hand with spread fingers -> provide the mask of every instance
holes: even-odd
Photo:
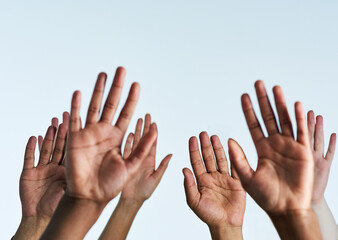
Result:
[[[158,185],[167,168],[169,162],[172,156],[171,154],[167,155],[161,162],[157,169],[155,171],[157,139],[156,139],[151,148],[150,152],[143,160],[139,169],[133,178],[128,181],[122,190],[120,199],[100,238],[101,240],[110,239],[113,235],[116,240],[122,239],[120,240],[126,239],[128,233],[134,219],[138,211],[144,202],[146,200],[150,197]],[[141,138],[149,132],[151,124],[151,116],[147,114],[144,121],[143,132],[142,131],[143,120],[141,118],[137,121],[135,133],[130,133],[126,141],[123,156],[124,158],[128,158],[136,150]],[[155,123],[155,128],[157,133],[157,128]]]
[[[23,169],[20,180],[20,195],[22,206],[22,219],[18,230],[13,239],[39,239],[51,218],[66,188],[65,169],[63,164],[63,160],[65,152],[65,141],[68,128],[69,115],[66,111],[63,115],[63,122],[59,127],[57,118],[52,118],[52,124],[48,129],[44,140],[40,135],[39,140],[40,155],[38,165],[34,166],[34,156],[37,139],[31,136],[27,144],[25,153]]]
[[[312,194],[314,162],[306,122],[306,118],[301,102],[295,103],[295,114],[297,125],[297,136],[295,140],[292,126],[281,87],[274,87],[273,91],[280,125],[278,125],[263,83],[262,81],[257,81],[255,85],[257,97],[268,136],[264,135],[252,105],[249,95],[245,94],[242,97],[242,107],[258,156],[258,164],[255,172],[250,166],[241,147],[233,140],[229,140],[229,149],[233,164],[245,189],[257,203],[261,207],[265,210],[272,220],[279,234],[282,239],[320,239],[321,237],[316,216],[311,207],[311,198]]]
[[[151,124],[150,129],[141,139],[135,150],[125,159],[121,153],[121,147],[124,136],[136,106],[139,97],[140,87],[138,83],[132,83],[127,100],[115,124],[112,123],[120,98],[125,77],[125,68],[119,67],[116,72],[112,85],[104,106],[100,117],[101,104],[107,75],[103,73],[99,74],[94,90],[88,110],[86,122],[84,128],[82,128],[80,115],[81,97],[80,92],[76,91],[73,95],[71,106],[69,129],[66,149],[67,153],[66,170],[67,190],[42,238],[43,239],[62,239],[69,238],[70,233],[74,239],[83,238],[87,232],[97,219],[108,202],[119,194],[125,185],[137,172],[144,159],[148,154],[157,136],[155,124]]]
[[[311,146],[313,153],[315,165],[314,170],[314,182],[312,194],[312,206],[318,218],[319,223],[323,239],[338,239],[338,231],[336,223],[333,215],[324,197],[324,193],[327,185],[330,171],[331,164],[335,153],[336,137],[335,133],[331,134],[328,149],[324,157],[324,142],[323,119],[320,115],[316,117],[313,111],[309,111],[307,121]]]
[[[313,153],[315,165],[314,170],[314,182],[312,196],[312,203],[316,204],[320,202],[324,196],[324,194],[327,184],[331,165],[334,155],[335,151],[336,139],[336,134],[333,133],[330,138],[328,150],[324,157],[324,141],[323,120],[323,116],[317,116],[315,122],[315,116],[313,111],[308,111],[308,126],[310,141]]]
[[[183,169],[184,177],[184,184],[187,202],[189,206],[201,220],[207,224],[210,230],[213,239],[243,239],[242,232],[242,228],[246,202],[246,193],[242,186],[235,169],[231,166],[231,176],[229,172],[227,160],[222,144],[216,134],[209,139],[207,132],[203,132],[199,135],[200,139],[203,161],[201,157],[198,145],[198,140],[194,137],[190,138],[189,143],[190,160],[194,173],[194,175],[188,168]],[[194,179],[195,174],[197,186]]]

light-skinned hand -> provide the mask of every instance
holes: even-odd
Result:
[[[324,140],[323,121],[323,117],[319,115],[315,118],[315,115],[313,111],[309,111],[307,121],[311,146],[312,148],[315,163],[314,174],[314,182],[312,196],[312,203],[317,204],[323,199],[325,190],[327,185],[330,171],[331,164],[334,157],[336,142],[336,133],[331,134],[328,149],[324,157]]]

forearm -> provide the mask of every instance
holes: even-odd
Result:
[[[46,228],[50,219],[44,219],[37,217],[32,217],[23,217],[22,219],[19,227],[13,238],[13,240],[22,240],[20,239],[29,240],[35,240],[39,239]]]
[[[91,227],[96,221],[100,215],[106,204],[98,204],[90,200],[78,199],[70,197],[65,194],[62,198],[51,220],[41,238],[50,240],[57,239],[83,239]]]
[[[334,240],[338,239],[338,235],[337,226],[334,218],[324,198],[323,198],[316,204],[312,204],[313,209],[317,216],[319,224],[323,239],[326,240]]]
[[[316,214],[314,212],[311,208],[307,210],[300,210],[290,211],[284,214],[277,215],[273,215],[269,214],[270,217],[281,239],[305,239],[309,240],[313,239],[317,240],[322,238]]]
[[[137,213],[142,206],[143,202],[139,202],[120,198],[120,199],[113,213],[106,226],[99,239],[102,240],[106,240],[114,238],[114,240],[125,240],[127,236],[134,219]]]
[[[243,240],[242,229],[242,227],[231,227],[227,226],[217,227],[210,227],[209,225],[209,229],[211,234],[212,240],[226,240],[230,239],[237,240]]]

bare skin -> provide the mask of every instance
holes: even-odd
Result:
[[[222,145],[216,134],[209,139],[207,132],[201,132],[200,137],[201,146],[203,161],[202,160],[196,137],[190,137],[189,144],[190,159],[194,174],[188,168],[183,168],[183,173],[185,178],[184,183],[187,202],[189,206],[201,220],[207,224],[211,233],[213,239],[243,239],[242,232],[242,228],[246,202],[246,193],[242,186],[235,169],[231,166],[231,176],[229,172],[226,156]],[[195,174],[197,186],[194,179]]]
[[[309,111],[307,121],[309,132],[310,142],[312,149],[315,163],[314,174],[314,182],[312,196],[312,206],[318,218],[319,223],[323,238],[324,239],[336,239],[338,235],[338,231],[336,223],[334,218],[325,200],[324,195],[325,190],[327,185],[332,161],[334,157],[336,141],[336,133],[331,134],[328,150],[325,154],[324,149],[324,140],[323,119],[320,115],[316,117],[313,111]]]
[[[34,154],[37,141],[36,137],[31,137],[27,143],[23,170],[20,179],[20,195],[22,206],[22,219],[18,230],[13,239],[39,239],[51,218],[66,188],[65,169],[63,164],[63,160],[65,151],[65,141],[68,129],[69,115],[66,111],[63,115],[63,122],[59,127],[57,118],[52,118],[52,124],[48,129],[44,140],[40,135],[39,138],[39,143],[40,155],[38,165],[34,167]]]
[[[308,124],[310,143],[312,148],[315,164],[313,192],[312,195],[312,203],[316,204],[320,202],[324,196],[324,194],[327,184],[329,176],[331,164],[334,157],[336,141],[336,133],[331,134],[328,149],[324,156],[324,142],[323,119],[322,115],[317,116],[315,122],[315,116],[313,111],[309,111],[307,120]]]
[[[263,81],[257,81],[255,85],[257,97],[268,136],[265,136],[258,121],[248,94],[242,95],[242,108],[257,152],[258,158],[257,170],[253,170],[249,164],[242,149],[237,142],[233,140],[229,140],[229,149],[230,153],[233,157],[231,160],[238,174],[243,186],[260,207],[264,209],[272,220],[282,240],[283,239],[321,239],[317,218],[312,209],[311,202],[314,175],[313,171],[314,167],[314,162],[310,143],[305,114],[301,102],[295,103],[295,114],[297,125],[297,136],[295,140],[292,126],[281,87],[274,87],[273,91],[280,125],[278,125],[265,89]]]
[[[121,153],[121,147],[124,136],[135,109],[139,97],[140,87],[138,83],[132,83],[127,100],[115,124],[112,123],[120,98],[125,78],[125,69],[120,66],[117,70],[109,93],[104,106],[100,117],[101,104],[107,75],[103,73],[99,74],[88,109],[86,122],[84,127],[82,127],[80,115],[81,95],[79,91],[74,92],[71,105],[69,132],[66,148],[67,153],[66,168],[67,189],[54,215],[41,239],[82,239],[97,219],[108,202],[117,196],[126,184],[137,172],[143,160],[148,154],[157,136],[155,124],[151,124],[149,132],[141,138],[140,142],[134,152],[125,159]]]
[[[157,139],[156,139],[147,157],[144,159],[140,168],[135,175],[123,188],[119,202],[100,237],[100,240],[111,239],[113,235],[115,240],[122,240],[126,238],[136,214],[146,200],[152,195],[159,183],[165,171],[172,156],[171,154],[167,155],[161,162],[157,170],[155,167]],[[151,116],[147,114],[144,121],[143,133],[141,135],[143,121],[140,117],[137,122],[135,132],[135,134],[129,134],[125,145],[123,157],[128,158],[132,153],[137,147],[140,141],[141,137],[148,133],[151,125]]]

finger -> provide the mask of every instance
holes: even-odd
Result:
[[[143,135],[147,133],[149,130],[151,123],[151,116],[150,114],[146,114],[145,117],[144,127],[143,131]]]
[[[234,179],[240,180],[239,177],[239,176],[233,164],[232,163],[231,161],[230,165],[231,173],[231,177]]]
[[[132,133],[130,133],[127,138],[125,145],[123,154],[123,158],[126,158],[124,159],[128,158],[131,152],[132,146],[131,146],[134,136],[134,134]]]
[[[159,183],[167,168],[170,160],[172,158],[172,154],[170,154],[166,156],[161,162],[156,171],[152,174],[154,178],[155,178],[158,183]]]
[[[332,162],[335,152],[336,142],[336,135],[337,134],[333,133],[330,138],[330,140],[328,150],[326,154],[325,159],[331,162]]]
[[[57,164],[61,164],[65,151],[65,146],[67,131],[67,126],[63,123],[61,124],[60,125],[57,134],[56,140],[55,142],[55,146],[53,151],[51,163]]]
[[[244,94],[241,99],[243,112],[245,116],[247,124],[251,134],[253,140],[255,144],[255,145],[262,139],[264,139],[264,135],[263,133],[259,122],[254,111],[250,98],[248,94]]]
[[[55,127],[56,128],[58,128],[59,123],[58,122],[58,118],[54,117],[53,117],[51,121],[51,125]]]
[[[214,155],[210,142],[208,134],[205,132],[201,132],[199,136],[200,140],[202,153],[203,159],[207,172],[213,172],[217,171],[216,165],[215,162]]]
[[[39,160],[38,165],[45,165],[49,163],[51,156],[53,148],[54,137],[56,132],[56,128],[52,126],[50,126],[47,130],[42,146]]]
[[[228,165],[225,153],[222,145],[220,140],[217,135],[213,135],[211,138],[211,141],[216,158],[218,169],[221,173],[225,173],[229,174]]]
[[[63,122],[65,126],[66,124],[68,129],[69,121],[69,113],[65,111],[63,114],[63,118],[62,122]]]
[[[323,122],[323,117],[319,115],[319,116],[316,117],[315,131],[314,136],[314,150],[317,151],[323,156],[324,152],[324,139]]]
[[[134,149],[136,148],[138,143],[139,143],[141,136],[142,129],[143,123],[143,119],[141,118],[139,118],[136,125],[135,130],[134,138],[133,141],[132,150],[136,150]]]
[[[149,154],[151,156],[153,160],[153,164],[155,165],[156,153],[157,146],[158,132],[157,124],[155,123],[154,122],[156,133],[157,133],[157,137],[153,144]],[[146,124],[145,125],[146,127]]]
[[[157,135],[154,125],[153,123],[150,128],[150,130],[146,135],[141,138],[139,143],[135,150],[133,151],[127,160],[127,168],[131,175],[133,175],[139,167],[146,156],[148,155],[153,144],[156,139]]]
[[[288,112],[286,103],[284,95],[280,86],[276,86],[273,88],[274,98],[279,120],[279,122],[281,129],[283,135],[288,136],[294,137],[293,134],[293,130],[291,120]]]
[[[104,92],[106,80],[107,76],[106,73],[100,73],[98,76],[92,95],[88,110],[87,112],[86,125],[87,126],[98,122],[101,108],[102,100]]]
[[[29,169],[34,168],[35,154],[35,149],[37,141],[36,137],[32,136],[33,137],[30,137],[27,143],[25,151],[24,160],[23,169]]]
[[[260,108],[262,117],[266,127],[269,136],[275,134],[279,132],[275,116],[273,111],[268,97],[266,91],[263,81],[258,80],[255,84],[256,93]]]
[[[295,113],[297,125],[297,140],[298,142],[307,146],[311,145],[310,144],[309,141],[308,130],[306,124],[306,119],[304,109],[301,103],[300,102],[296,102],[295,105]]]
[[[126,102],[122,110],[116,123],[116,127],[118,127],[123,133],[124,134],[127,129],[129,124],[132,117],[137,104],[140,93],[140,85],[137,83],[133,83],[130,89],[130,91]]]
[[[51,126],[55,127],[56,131],[56,134],[55,132],[53,143],[55,144],[57,134],[59,125],[59,121],[58,118],[54,117],[53,117],[51,121]],[[53,148],[54,150],[54,146],[53,144]]]
[[[81,128],[80,108],[81,106],[81,95],[80,91],[75,91],[73,95],[71,106],[70,118],[69,129],[70,132],[76,132],[80,130]]]
[[[107,98],[102,112],[101,121],[111,124],[113,120],[116,110],[118,106],[121,94],[125,79],[126,72],[124,68],[122,67],[118,67],[115,74],[114,79]]]
[[[193,209],[194,208],[196,207],[200,198],[200,194],[198,190],[197,186],[195,182],[193,174],[190,169],[186,168],[183,169],[184,179],[184,184],[186,199],[188,206]]]
[[[311,148],[314,149],[314,141],[315,125],[315,115],[313,111],[309,111],[307,115],[307,123],[309,136]]]
[[[39,151],[40,153],[42,146],[43,142],[43,138],[40,134],[38,137],[38,143]]]
[[[254,171],[250,166],[242,149],[238,143],[234,140],[233,139],[229,139],[228,144],[230,160],[244,188],[249,184],[254,175]]]
[[[203,164],[198,145],[198,141],[196,137],[191,137],[189,140],[189,150],[191,166],[192,166],[195,176],[197,177],[206,172]]]

